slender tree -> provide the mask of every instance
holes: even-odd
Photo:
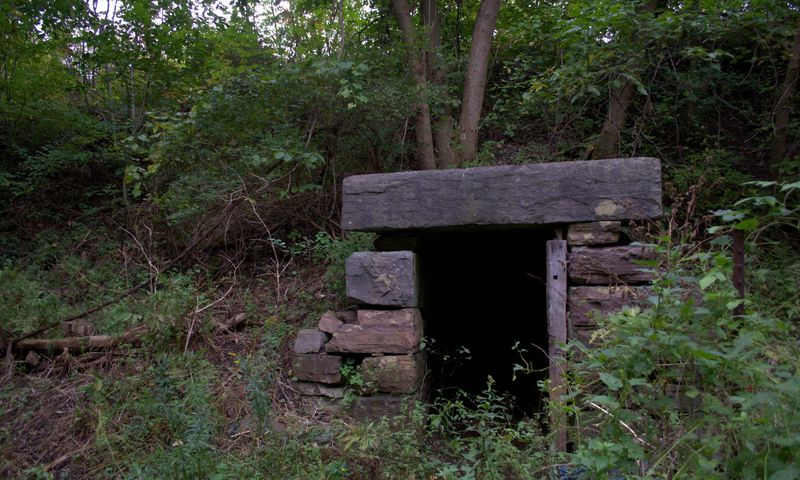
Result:
[[[632,102],[635,91],[633,83],[621,75],[615,75],[615,81],[620,83],[617,87],[611,89],[609,97],[606,118],[600,133],[596,141],[591,155],[593,159],[600,159],[615,156],[619,153],[622,132],[629,108]]]
[[[789,59],[783,83],[780,89],[774,110],[774,137],[769,159],[771,168],[776,172],[785,155],[787,136],[787,131],[791,113],[792,101],[798,80],[798,75],[800,72],[800,21],[798,21],[797,29],[791,46]]]
[[[477,153],[478,131],[487,81],[488,66],[492,40],[501,0],[482,0],[473,32],[464,85],[458,129],[458,150],[454,151],[452,144],[455,139],[451,109],[445,94],[441,112],[436,115],[435,124],[433,128],[428,92],[431,85],[437,85],[445,92],[446,67],[439,61],[437,53],[441,47],[441,38],[437,4],[435,0],[421,0],[420,8],[426,32],[426,48],[418,49],[409,6],[406,0],[393,0],[394,10],[407,52],[412,79],[419,92],[420,98],[416,106],[417,110],[415,120],[418,166],[422,169],[439,167],[444,168],[472,160]]]
[[[459,163],[472,160],[477,153],[478,137],[478,130],[486,84],[491,43],[500,5],[500,0],[483,0],[481,5],[473,32],[464,87],[459,127]]]
[[[451,102],[446,86],[447,66],[440,58],[441,50],[441,38],[440,17],[436,0],[421,0],[421,10],[428,40],[426,56],[430,82],[439,89],[440,105],[440,110],[435,114],[433,127],[436,152],[436,164],[438,168],[446,168],[454,162],[454,152],[452,144],[454,135]]]
[[[632,103],[635,92],[635,85],[628,79],[617,73],[612,76],[612,87],[610,91],[606,115],[603,126],[591,152],[591,159],[599,159],[612,157],[619,154],[621,142],[621,137],[630,106]],[[666,0],[647,0],[641,6],[641,11],[648,16],[656,14],[666,8]],[[638,28],[628,35],[626,41],[635,42],[640,32]]]
[[[436,165],[432,134],[430,109],[427,98],[428,83],[427,81],[425,59],[421,51],[416,47],[415,32],[407,0],[393,0],[394,11],[407,51],[411,76],[420,97],[416,105],[415,128],[415,134],[417,150],[417,161],[419,169],[435,169]]]

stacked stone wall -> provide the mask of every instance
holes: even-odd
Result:
[[[315,329],[301,330],[296,337],[292,373],[295,380],[295,389],[307,402],[317,407],[321,402],[358,418],[371,418],[402,413],[403,408],[419,397],[425,373],[426,357],[421,347],[424,325],[418,302],[419,287],[416,254],[409,251],[391,252],[357,252],[347,259],[345,269],[348,301],[358,305],[357,311],[337,312],[326,312],[320,319]],[[364,381],[343,404],[347,380],[341,373],[344,364],[356,365],[356,374]]]
[[[568,226],[567,239],[569,249],[568,260],[568,286],[567,304],[568,340],[580,342],[591,348],[593,335],[597,328],[597,317],[620,311],[624,306],[643,305],[650,291],[648,286],[653,279],[653,273],[641,263],[654,258],[654,253],[646,247],[631,245],[622,232],[622,223],[618,221],[588,222]]]

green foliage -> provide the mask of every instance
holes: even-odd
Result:
[[[325,281],[340,300],[346,298],[345,271],[345,261],[352,253],[371,250],[376,235],[368,233],[351,233],[344,237],[337,238],[323,232],[319,232],[314,239],[314,257],[327,265]]]
[[[0,298],[0,329],[15,338],[48,324],[54,319],[62,316],[69,310],[54,293],[50,291],[41,282],[27,274],[16,270],[11,267],[0,268],[0,290],[3,294]]]
[[[428,420],[428,435],[445,437],[445,457],[451,459],[439,465],[437,475],[444,479],[489,479],[534,478],[543,471],[542,467],[547,465],[547,458],[545,438],[539,430],[537,420],[521,420],[515,422],[509,409],[507,399],[493,389],[491,377],[483,394],[470,397],[461,392],[455,400],[438,400],[433,406],[433,411]]]
[[[322,427],[279,433],[266,428],[279,410],[271,401],[282,375],[287,339],[305,321],[344,299],[344,261],[351,253],[372,248],[373,234],[340,235],[335,229],[343,175],[412,169],[415,103],[425,97],[435,117],[449,107],[457,118],[471,30],[480,2],[439,2],[443,45],[433,54],[448,67],[445,82],[421,92],[412,87],[399,32],[386,2],[245,2],[120,0],[109,13],[105,2],[63,0],[0,2],[0,266],[0,330],[13,338],[107,301],[151,278],[151,285],[87,318],[104,334],[116,335],[140,323],[150,327],[144,349],[120,362],[125,375],[112,377],[100,372],[86,393],[92,402],[81,414],[97,435],[88,456],[94,476],[116,478],[538,478],[553,462],[534,423],[515,421],[491,386],[482,396],[439,401],[429,417],[418,411],[397,421],[338,426],[330,443],[316,441]],[[562,2],[503,2],[496,30],[478,157],[468,166],[524,163],[586,158],[603,123],[611,95],[627,82],[635,92],[622,130],[619,155],[653,155],[663,159],[666,199],[671,221],[690,226],[698,246],[688,259],[665,247],[671,269],[654,287],[650,309],[626,311],[607,320],[597,334],[604,346],[576,365],[569,411],[598,426],[598,436],[579,440],[572,463],[602,476],[711,477],[797,477],[797,410],[798,240],[797,119],[789,125],[789,152],[779,169],[781,182],[751,182],[766,175],[763,161],[774,133],[774,113],[799,12],[788,2],[755,1],[656,2],[654,11],[641,0],[570,0]],[[263,262],[263,245],[275,266],[286,268],[278,288],[265,275],[250,284],[238,268],[243,304],[250,318],[253,351],[236,357],[232,365],[214,366],[201,352],[218,346],[185,342],[187,314],[194,325],[192,338],[209,337],[215,315],[231,313],[224,303],[191,315],[218,297],[219,266],[234,257]],[[225,372],[239,382],[248,412],[258,420],[257,433],[231,450],[218,393],[230,387],[219,379]],[[748,296],[743,317],[733,313],[739,302],[729,285],[728,233],[742,230],[748,238]],[[217,219],[228,243],[201,246],[168,272],[159,269]],[[325,296],[296,283],[306,263],[325,267]],[[352,363],[342,369],[351,394],[372,391]],[[42,466],[16,471],[31,478],[50,478]],[[709,229],[713,210],[723,225]],[[4,446],[16,437],[3,429]]]
[[[117,382],[99,377],[88,388],[87,392],[94,401],[98,413],[95,449],[109,452],[113,461],[113,469],[108,472],[109,476],[123,475],[129,478],[188,478],[206,477],[219,468],[214,457],[213,436],[219,425],[219,413],[215,405],[212,390],[215,374],[215,368],[195,353],[164,355],[141,376],[130,378],[125,382]]]
[[[591,472],[591,478],[611,478],[621,475],[648,478],[746,478],[794,475],[800,444],[793,433],[800,428],[798,348],[793,336],[796,327],[785,317],[763,314],[757,304],[746,303],[744,315],[736,312],[741,303],[730,281],[732,263],[725,251],[719,249],[683,257],[677,250],[661,249],[673,267],[654,283],[649,309],[629,308],[604,320],[594,337],[602,346],[581,353],[582,360],[571,366],[573,391],[566,397],[573,403],[581,428],[591,426],[598,434],[581,440],[571,461]],[[724,237],[717,245],[726,245]]]
[[[339,475],[350,474],[333,478],[364,478],[387,479],[416,478],[432,478],[435,472],[436,460],[432,458],[430,447],[422,433],[422,425],[425,420],[425,415],[420,407],[401,413],[397,418],[384,418],[376,422],[366,421],[353,425],[338,423],[335,430],[339,438],[341,449],[340,455],[342,460],[337,466],[344,467],[345,471],[339,470]]]
[[[751,181],[752,177],[742,172],[740,166],[742,162],[736,155],[730,152],[718,150],[707,150],[701,153],[690,155],[685,161],[670,168],[666,176],[665,190],[675,207],[685,209],[685,214],[694,216],[701,215],[706,215],[710,212],[731,205],[748,193],[751,188],[746,182]],[[686,205],[691,202],[691,206]]]

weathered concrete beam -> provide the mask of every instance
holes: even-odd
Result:
[[[569,280],[577,284],[590,285],[637,284],[645,284],[653,280],[654,274],[636,262],[655,259],[654,251],[641,246],[618,246],[600,248],[578,247],[574,248],[569,256],[568,267]]]
[[[326,352],[341,353],[374,353],[397,354],[410,354],[418,351],[423,331],[422,317],[418,309],[402,309],[398,310],[358,310],[358,324],[345,324],[333,333],[333,338],[325,346]]]
[[[418,290],[416,256],[412,251],[399,251],[397,252],[360,252],[354,253],[347,259],[345,264],[347,297],[350,302],[369,305],[412,308],[418,307]]]
[[[404,172],[353,176],[346,178],[343,185],[342,227],[346,230],[382,232],[404,230],[485,226],[517,226],[650,218],[661,216],[661,164],[657,158],[629,158],[588,161],[578,161],[538,164]]]

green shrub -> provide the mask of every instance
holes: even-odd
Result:
[[[15,338],[48,324],[59,318],[69,311],[68,307],[62,303],[58,296],[47,288],[41,281],[28,273],[19,271],[11,266],[0,269],[0,324],[1,330],[10,334]]]
[[[735,313],[741,303],[730,281],[732,262],[724,251],[703,252],[684,259],[675,251],[666,251],[675,267],[655,281],[649,309],[630,308],[601,322],[595,336],[601,343],[600,347],[583,353],[584,358],[572,366],[572,398],[580,429],[591,425],[597,434],[587,438],[577,437],[578,448],[571,461],[590,472],[590,478],[634,477],[661,478],[791,478],[799,472],[795,459],[800,458],[800,372],[800,350],[786,319],[760,314],[756,305],[748,304],[745,315]]]
[[[455,400],[439,400],[432,405],[433,412],[428,419],[428,432],[431,438],[444,438],[442,457],[446,459],[438,464],[437,475],[444,479],[527,479],[541,476],[543,466],[547,464],[547,451],[545,438],[539,429],[536,419],[515,421],[508,406],[509,402],[504,396],[493,390],[491,377],[483,394],[472,397],[460,392]]]
[[[327,269],[325,276],[326,285],[342,300],[346,297],[345,288],[345,261],[352,253],[371,250],[376,236],[370,233],[352,233],[344,237],[337,238],[323,232],[319,232],[314,240],[313,250],[315,259],[325,262]]]

